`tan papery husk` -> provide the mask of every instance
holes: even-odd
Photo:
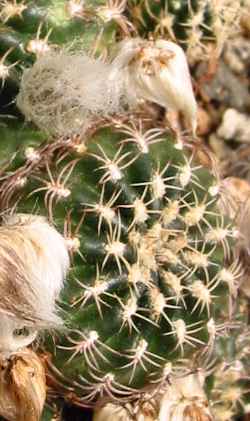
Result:
[[[43,364],[37,355],[31,349],[26,349],[12,355],[8,359],[1,357],[0,360],[0,415],[10,421],[39,421],[42,413],[46,395],[46,384],[45,369]]]

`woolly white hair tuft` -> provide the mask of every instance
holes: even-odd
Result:
[[[0,309],[1,316],[0,321],[0,352],[10,353],[30,344],[35,338],[38,330],[62,326],[62,321],[56,313],[56,301],[62,288],[69,265],[69,257],[65,240],[47,221],[45,217],[27,214],[18,214],[5,217],[4,223],[0,228],[0,290],[1,294]]]

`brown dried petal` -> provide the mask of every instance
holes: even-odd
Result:
[[[10,421],[39,421],[43,408],[46,396],[46,382],[44,366],[38,356],[31,349],[26,349],[14,355],[8,359],[0,359],[0,415]]]

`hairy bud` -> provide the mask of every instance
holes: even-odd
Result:
[[[172,42],[160,39],[155,41],[147,41],[137,38],[124,41],[121,44],[120,51],[114,61],[115,67],[120,69],[121,77],[126,85],[126,89],[128,98],[136,100],[143,99],[154,102],[164,107],[170,111],[180,112],[184,117],[187,125],[195,134],[197,123],[197,106],[192,87],[190,75],[185,54],[181,47]]]
[[[169,110],[181,113],[185,120],[187,127],[195,133],[197,124],[197,107],[193,91],[187,62],[185,54],[181,47],[172,42],[163,40],[149,41],[136,38],[123,41],[117,54],[109,64],[89,57],[83,52],[73,53],[52,51],[40,57],[30,69],[25,70],[21,83],[21,87],[17,100],[17,105],[28,120],[33,121],[39,128],[52,134],[67,135],[86,131],[92,121],[118,112],[129,106],[134,106],[139,100],[146,100],[154,102]]]
[[[60,318],[56,315],[55,302],[63,285],[63,281],[69,266],[69,258],[64,238],[43,217],[32,215],[19,214],[7,217],[4,225],[0,227],[0,262],[1,266],[0,281],[0,291],[1,295],[0,310],[1,315],[0,324],[0,352],[4,353],[13,352],[32,342],[36,335],[36,330],[55,326],[61,323]]]

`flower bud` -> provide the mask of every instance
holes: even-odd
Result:
[[[115,69],[120,68],[121,76],[126,87],[126,94],[130,102],[142,99],[154,102],[164,107],[169,111],[180,112],[183,116],[189,129],[195,134],[197,123],[197,106],[192,87],[190,75],[185,54],[181,47],[172,42],[164,40],[148,41],[137,38],[135,39],[122,41],[120,51],[113,63]]]
[[[5,218],[5,224],[0,227],[0,294],[1,298],[0,305],[0,353],[12,353],[33,341],[37,330],[56,326],[62,323],[56,312],[55,302],[61,290],[66,273],[69,267],[69,258],[65,240],[47,221],[44,217],[33,215],[17,214]]]

